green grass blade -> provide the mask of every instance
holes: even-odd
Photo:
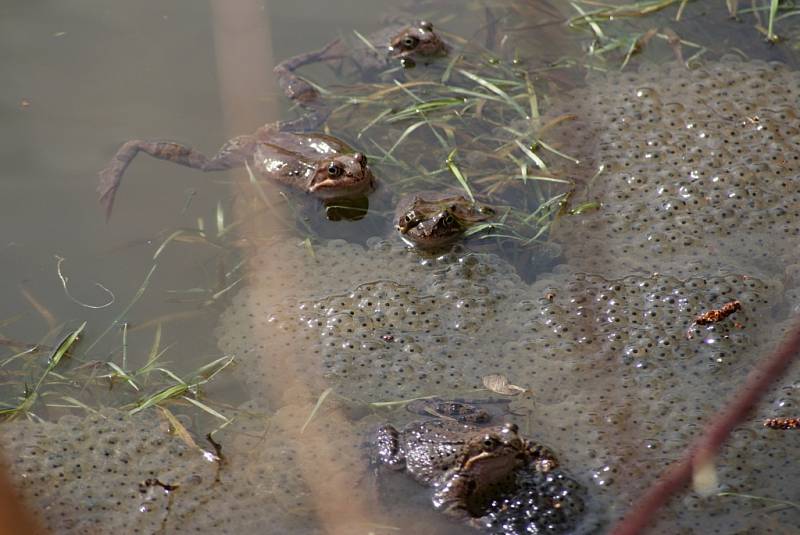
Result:
[[[333,389],[329,387],[325,391],[321,393],[315,405],[300,430],[300,434],[302,434],[313,419],[316,414],[319,410],[327,397],[329,396]]]
[[[188,390],[188,385],[184,384],[177,384],[163,389],[156,393],[148,397],[142,399],[138,401],[133,409],[129,410],[129,414],[133,415],[145,409],[159,404],[170,399],[183,396]]]
[[[526,155],[543,171],[547,172],[548,168],[543,160],[531,150],[531,148],[527,146],[520,141],[515,139],[515,143],[525,155]]]
[[[221,420],[226,423],[230,423],[232,421],[217,411],[205,404],[189,396],[182,396],[182,399],[199,408],[205,412]]]
[[[150,279],[155,270],[156,270],[157,264],[153,264],[153,265],[147,274],[142,284],[138,289],[131,301],[123,310],[112,322],[93,342],[86,350],[87,354],[106,336],[111,329],[121,321],[144,294],[149,284]]]
[[[398,146],[414,131],[421,126],[427,124],[427,120],[421,120],[411,125],[405,129],[392,146],[387,152],[388,155],[391,155]]]
[[[491,82],[474,74],[462,69],[458,69],[459,73],[482,86],[499,96],[507,104],[520,114],[520,116],[526,119],[530,119],[523,108],[510,97],[507,93]]]
[[[473,204],[475,201],[473,194],[467,180],[453,159],[458,149],[453,149],[448,156],[446,162],[447,167],[456,178],[466,192]]]

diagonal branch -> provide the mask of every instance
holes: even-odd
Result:
[[[729,402],[726,409],[719,418],[715,418],[707,427],[705,432],[688,451],[684,457],[669,467],[638,502],[634,504],[624,518],[611,531],[612,535],[637,535],[643,532],[654,519],[658,510],[667,503],[674,494],[688,485],[691,480],[693,472],[706,464],[716,456],[727,438],[736,427],[747,418],[750,412],[768,391],[773,383],[783,375],[795,357],[800,351],[800,321],[798,321],[774,353],[762,359],[750,373],[745,383]]]

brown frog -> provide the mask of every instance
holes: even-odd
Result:
[[[395,227],[402,239],[411,245],[423,248],[436,248],[444,246],[459,238],[474,224],[490,219],[494,214],[494,210],[487,206],[473,202],[462,195],[452,193],[420,192],[405,196],[399,201],[395,211]]]
[[[219,171],[249,164],[256,175],[272,180],[323,199],[360,197],[374,189],[375,180],[363,153],[357,152],[339,139],[320,133],[297,134],[279,130],[277,125],[266,125],[251,135],[238,136],[226,142],[214,156],[210,158],[196,150],[178,143],[135,139],[125,142],[119,149],[107,167],[100,172],[98,191],[108,217],[111,212],[115,196],[125,170],[135,156],[140,151],[157,158],[204,171]]]
[[[395,470],[405,469],[417,482],[434,487],[433,504],[437,509],[477,526],[480,518],[489,502],[514,484],[517,471],[526,467],[545,473],[557,467],[558,463],[551,451],[519,436],[517,425],[509,423],[501,426],[483,428],[450,420],[426,420],[412,423],[400,431],[389,425],[380,426],[376,436],[377,455],[380,462]]]
[[[491,415],[485,410],[480,408],[473,404],[456,400],[449,400],[433,397],[435,398],[424,398],[411,401],[405,405],[407,411],[423,416],[433,416],[439,418],[457,421],[462,423],[479,424],[487,424],[491,419]]]
[[[338,38],[319,50],[295,56],[283,61],[274,68],[274,72],[278,76],[280,85],[287,97],[307,107],[313,107],[319,94],[309,83],[297,77],[294,71],[305,65],[320,62],[350,59],[361,72],[374,72],[386,68],[396,61],[404,67],[409,68],[420,62],[439,56],[445,56],[449,48],[434,31],[432,24],[426,21],[420,21],[413,24],[390,24],[385,28],[366,37],[365,41],[359,41],[350,48]]]

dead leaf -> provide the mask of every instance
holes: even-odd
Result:
[[[166,408],[158,405],[156,407],[160,410],[162,415],[167,421],[172,428],[174,434],[184,442],[188,447],[195,449],[202,451],[202,450],[196,443],[187,429],[185,428],[174,414]]]
[[[494,374],[493,374],[482,377],[482,382],[485,387],[491,391],[498,394],[511,396],[527,392],[527,389],[509,383],[508,379],[504,375]]]

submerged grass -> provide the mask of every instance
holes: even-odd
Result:
[[[383,166],[381,179],[395,195],[422,190],[450,191],[459,190],[472,202],[478,201],[494,206],[504,215],[503,219],[473,227],[468,234],[487,239],[514,240],[520,247],[545,238],[550,221],[559,212],[550,210],[544,218],[537,210],[541,205],[561,196],[573,186],[570,178],[551,171],[549,163],[555,157],[575,165],[578,161],[542,140],[541,103],[536,84],[548,83],[541,76],[498,60],[485,50],[477,49],[452,54],[438,80],[395,80],[352,86],[338,94],[332,92],[329,97],[336,103],[329,124],[342,131],[357,130],[362,140],[367,131],[373,148],[370,158]],[[365,126],[362,120],[364,116],[370,117]]]
[[[0,402],[0,418],[9,419],[24,417],[36,420],[52,419],[54,411],[66,409],[93,412],[105,407],[114,407],[134,414],[150,407],[180,406],[183,412],[200,412],[216,420],[229,421],[226,415],[215,407],[218,403],[204,399],[203,389],[234,362],[232,355],[219,357],[187,373],[180,371],[164,360],[167,355],[176,353],[175,344],[164,344],[164,326],[175,320],[199,317],[240,281],[240,262],[230,269],[225,269],[222,257],[235,249],[224,241],[230,238],[229,229],[238,222],[228,223],[221,202],[215,212],[216,233],[213,237],[200,218],[197,229],[178,229],[172,232],[156,247],[152,258],[161,260],[166,250],[178,242],[209,246],[220,253],[216,287],[195,289],[203,299],[191,301],[193,308],[142,321],[133,327],[128,320],[132,310],[148,291],[159,264],[152,264],[130,300],[99,333],[85,344],[82,339],[90,330],[86,320],[76,328],[70,329],[54,343],[24,343],[4,338],[13,354],[0,358],[0,382],[4,395]],[[68,298],[83,308],[100,309],[113,304],[89,305],[69,295],[68,278],[62,271],[63,258],[57,257],[56,271]],[[153,332],[152,342],[143,350],[140,332]],[[33,308],[46,310],[38,300],[29,300]],[[52,340],[57,328],[53,328],[42,340]],[[109,336],[115,329],[119,334],[119,341],[111,340]],[[47,315],[53,323],[57,318],[48,311]]]

